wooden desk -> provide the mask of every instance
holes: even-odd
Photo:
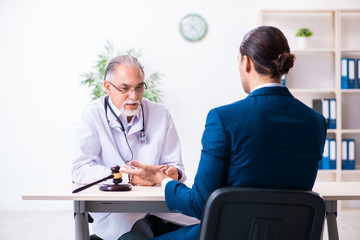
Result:
[[[360,182],[318,182],[313,186],[313,191],[318,193],[322,196],[325,201],[326,207],[326,216],[328,231],[329,240],[339,240],[339,238],[336,218],[337,216],[337,200],[360,200]]]
[[[96,185],[89,188],[78,193],[73,194],[72,191],[82,185],[69,184],[67,185],[43,185],[35,186],[22,196],[22,200],[69,200],[74,201],[75,233],[75,240],[89,240],[88,217],[88,212],[132,212],[145,213],[149,212],[156,213],[170,212],[166,206],[165,198],[160,187],[150,187],[134,186],[131,191],[119,192],[105,192],[98,189],[100,185]]]
[[[69,200],[74,201],[75,225],[75,240],[82,240],[89,239],[87,212],[171,212],[167,209],[164,196],[160,187],[143,187],[137,186],[133,187],[132,191],[126,192],[103,192],[99,190],[97,185],[78,193],[72,194],[73,190],[79,187],[79,185],[67,184],[69,185],[42,185],[34,187],[22,196],[22,200]],[[337,200],[360,200],[360,182],[320,182],[315,184],[313,191],[321,194],[325,201],[326,205],[329,240],[339,240],[336,220],[337,208]]]

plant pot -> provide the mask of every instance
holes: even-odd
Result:
[[[310,42],[311,38],[309,37],[297,37],[297,45],[299,49],[306,49],[310,47]]]

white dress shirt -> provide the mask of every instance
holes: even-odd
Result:
[[[125,136],[110,109],[107,106],[107,117],[106,117],[104,105],[104,96],[93,102],[83,110],[79,118],[75,124],[74,158],[72,170],[72,178],[75,183],[87,184],[105,177],[111,174],[110,168],[116,165],[123,166],[131,160],[131,152],[126,142]],[[177,132],[169,112],[162,106],[143,99],[142,104],[144,112],[146,140],[146,143],[140,143],[139,138],[143,125],[143,116],[141,110],[136,114],[128,124],[126,119],[114,105],[109,97],[109,103],[116,114],[118,114],[124,126],[127,140],[133,153],[133,159],[142,163],[155,165],[164,164],[175,166],[181,173],[181,182],[185,181],[184,167],[182,163],[180,144]],[[124,233],[129,231],[134,223],[139,219],[144,217],[147,213],[90,213],[94,220],[92,227],[94,233],[100,237],[106,240],[118,239]],[[162,214],[156,214],[157,216],[184,224],[188,223],[193,224],[192,218],[183,216],[176,213],[164,213]],[[128,183],[128,176],[123,173],[123,183]],[[105,182],[112,184],[112,179]]]
[[[264,84],[258,85],[258,86],[253,88],[251,91],[252,92],[258,89],[265,87],[283,87],[283,85],[279,83],[266,83]]]

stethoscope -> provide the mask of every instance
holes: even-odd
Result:
[[[133,152],[131,148],[127,139],[127,138],[124,126],[122,122],[118,116],[116,114],[109,103],[109,97],[108,94],[105,98],[104,105],[105,113],[108,124],[109,122],[109,121],[107,113],[107,108],[109,107],[110,110],[120,125],[121,130],[123,133],[128,147],[131,153],[131,159],[129,160],[125,160],[125,162],[131,162],[129,161],[133,160]],[[146,143],[145,123],[144,112],[142,104],[140,104],[141,109],[142,113],[142,128],[141,133],[139,137],[139,142],[142,143]],[[120,152],[119,153],[120,155]]]

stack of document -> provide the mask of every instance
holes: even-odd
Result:
[[[334,139],[326,138],[322,160],[319,163],[319,169],[329,170],[330,169],[336,169],[336,139]]]
[[[330,129],[336,129],[336,121],[337,117],[336,106],[336,99],[334,98],[330,98],[328,99],[313,99],[313,109],[322,114],[326,120],[327,128]]]
[[[359,72],[360,66],[360,59],[348,58],[341,58],[341,88],[344,89],[351,89],[360,88],[360,70]]]
[[[343,139],[342,141],[341,148],[341,152],[342,158],[341,156],[342,169],[345,170],[354,170],[355,168],[356,156],[356,143],[355,139]],[[337,154],[336,143],[336,139],[328,138],[326,138],[322,159],[319,163],[319,169],[327,170],[336,169],[336,158]]]
[[[343,139],[342,142],[342,149],[341,147],[342,155],[342,169],[347,170],[354,170],[355,168],[355,158],[356,154],[355,146],[356,144],[355,139]]]

